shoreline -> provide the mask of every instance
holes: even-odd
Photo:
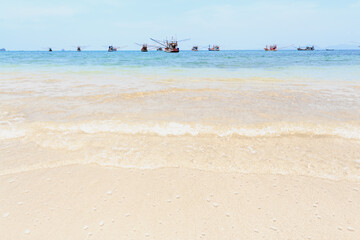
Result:
[[[178,170],[191,171],[196,171],[202,173],[225,174],[233,174],[238,175],[242,177],[246,176],[253,177],[259,176],[276,177],[276,176],[283,177],[293,177],[313,179],[316,180],[316,179],[326,181],[337,183],[346,182],[357,184],[358,183],[360,187],[360,180],[353,178],[352,179],[346,178],[335,178],[331,176],[312,176],[304,174],[281,173],[277,172],[271,173],[265,173],[261,172],[257,173],[251,172],[241,172],[237,170],[233,169],[219,170],[221,169],[201,169],[193,167],[175,166],[167,166],[149,167],[127,166],[118,166],[103,164],[95,162],[84,163],[78,162],[71,161],[67,162],[55,162],[47,166],[42,165],[44,164],[39,164],[31,166],[24,170],[12,170],[0,172],[0,178],[4,178],[7,176],[12,176],[21,174],[25,174],[38,171],[55,169],[62,168],[82,166],[86,167],[88,166],[101,168],[105,170],[134,171],[146,172],[149,171],[160,171],[169,170],[174,171]]]
[[[360,160],[360,142],[356,140],[330,137],[299,136],[277,137],[266,138],[262,137],[252,138],[193,136],[160,136],[145,134],[92,133],[88,134],[79,133],[71,134],[65,131],[44,133],[42,130],[24,138],[5,140],[0,144],[3,153],[0,171],[0,175],[16,173],[38,169],[60,167],[75,164],[95,164],[106,167],[142,169],[179,168],[244,174],[306,176],[334,180],[347,180],[355,182],[359,182]]]

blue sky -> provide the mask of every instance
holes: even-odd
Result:
[[[210,44],[218,44],[224,49],[261,49],[265,44],[277,43],[281,46],[314,44],[320,47],[326,47],[339,44],[357,45],[352,42],[360,42],[360,0],[327,1],[323,0],[274,0],[270,1],[258,0],[247,1],[239,0],[205,0],[192,1],[186,0],[179,1],[169,0],[165,1],[155,0],[151,1],[137,0],[64,0],[60,1],[44,0],[0,0],[0,29],[1,33],[0,46],[11,50],[39,50],[50,46],[56,49],[69,49],[77,45],[89,46],[89,49],[101,49],[110,44],[121,46],[128,45],[127,49],[134,49],[138,48],[133,42],[150,42],[149,37],[161,39],[167,37],[192,38],[179,46],[185,50],[194,44],[202,46]]]

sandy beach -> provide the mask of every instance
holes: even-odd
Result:
[[[283,51],[270,55],[262,51],[224,51],[216,55],[206,52],[186,52],[174,55],[153,51],[144,55],[140,52],[115,52],[82,52],[5,52],[0,59],[0,240],[62,240],[66,239],[125,240],[224,240],[259,239],[290,240],[319,239],[330,240],[358,240],[360,233],[360,91],[358,77],[360,58],[357,52],[317,52],[299,55],[297,51]]]
[[[250,175],[172,168],[145,170],[109,168],[92,165],[71,165],[62,167],[38,170],[0,176],[0,234],[2,239],[160,239],[316,239],[357,239],[360,228],[359,210],[360,194],[360,183],[348,181],[332,181],[310,177],[271,175]]]

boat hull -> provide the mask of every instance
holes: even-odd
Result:
[[[313,47],[309,47],[305,48],[297,48],[298,51],[313,51],[316,49]]]
[[[179,53],[179,49],[178,48],[176,49],[165,49],[164,51],[168,53]]]

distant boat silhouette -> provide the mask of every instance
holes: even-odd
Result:
[[[213,45],[213,47],[209,47],[211,46],[209,44],[208,50],[211,51],[220,51],[220,47],[217,45]]]
[[[301,51],[314,51],[315,50],[314,46],[309,47],[311,46],[307,46],[306,48],[302,48],[300,47],[296,50]]]

